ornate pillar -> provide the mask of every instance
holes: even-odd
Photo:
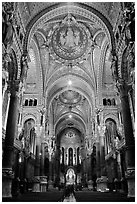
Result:
[[[105,156],[105,141],[104,134],[105,128],[102,124],[102,126],[98,126],[99,131],[99,135],[100,151],[100,173],[101,177],[97,179],[97,189],[98,191],[102,191],[103,192],[107,190],[107,182],[106,171]]]
[[[36,156],[35,163],[35,167],[34,171],[35,181],[33,185],[33,192],[40,192],[40,176],[39,178],[40,174],[40,148],[39,144],[36,144]]]
[[[8,115],[9,106],[10,102],[10,95],[11,95],[9,91],[7,91],[6,90],[5,95],[7,94],[8,99],[7,97],[7,104],[5,116],[3,122],[4,126],[3,126],[6,131],[6,127]],[[4,102],[4,101],[3,100],[3,102]],[[4,105],[5,105],[5,104],[4,103]]]
[[[44,151],[45,143],[42,143],[41,146],[41,176],[42,176],[46,175],[44,173],[44,166],[45,152]]]
[[[9,89],[11,94],[10,96],[10,100],[8,116],[7,123],[5,141],[5,146],[3,154],[2,169],[2,178],[3,185],[2,196],[5,197],[12,197],[11,193],[11,189],[12,179],[14,178],[14,174],[12,170],[13,160],[14,143],[14,139],[16,136],[17,121],[18,111],[18,102],[19,100],[18,95],[19,81],[15,80],[16,81],[10,81],[8,85],[8,89]]]
[[[100,144],[98,140],[96,143],[96,163],[97,161],[96,165],[96,169],[97,177],[99,178],[101,176],[100,171]]]
[[[53,188],[53,157],[52,157],[54,153],[54,139],[50,137],[49,146],[48,145],[49,159],[49,180],[48,184],[50,185],[48,185],[50,190],[51,189]]]
[[[122,110],[123,122],[125,138],[126,152],[125,151],[126,157],[125,155],[127,169],[125,173],[126,173],[126,176],[128,184],[128,196],[130,197],[134,197],[135,195],[135,141],[133,131],[131,115],[129,102],[128,93],[131,87],[126,83],[123,81],[119,83],[117,83],[117,87],[120,93],[121,102]]]
[[[105,150],[104,139],[104,135],[100,135],[100,139],[99,137],[100,143],[100,162],[101,176],[105,176],[106,175],[105,168]]]
[[[8,72],[6,70],[2,70],[2,74],[3,76],[4,74],[4,78],[2,75],[2,90],[3,90],[2,95],[2,99],[4,99],[5,91],[6,91],[8,86],[6,80],[8,80]],[[3,81],[4,79],[4,83]],[[6,75],[6,76],[5,77],[5,75]]]
[[[38,143],[36,146],[36,161],[34,174],[35,176],[39,176],[40,174],[40,148]]]

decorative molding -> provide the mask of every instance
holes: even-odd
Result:
[[[100,58],[101,56],[100,63],[98,68],[97,79],[97,92],[98,100],[102,95],[102,89],[103,75],[104,66],[105,54],[107,50],[107,48],[109,45],[108,41],[106,40],[103,45],[101,51]],[[102,103],[102,101],[98,101],[101,103]]]
[[[2,177],[4,177],[12,179],[14,178],[14,173],[11,168],[2,168]]]
[[[110,118],[114,120],[116,123],[118,128],[119,124],[119,123],[117,115],[117,110],[114,115],[113,111],[112,113],[109,112],[108,114],[108,112],[103,114],[103,119],[105,125],[105,121]]]
[[[26,120],[30,119],[31,117],[35,122],[36,125],[37,123],[37,119],[36,115],[33,114],[35,113],[25,113],[27,114],[23,114],[22,123],[24,124]]]
[[[85,81],[90,85],[93,90],[95,89],[95,86],[93,82],[94,82],[92,78],[88,75],[90,74],[86,72],[82,66],[76,66],[76,65],[72,67],[70,71],[68,66],[62,66],[59,68],[58,66],[55,70],[54,68],[54,72],[52,72],[52,74],[48,77],[47,84],[46,82],[45,87],[47,87],[53,85],[53,83],[59,79],[60,79],[61,76],[65,76],[65,75],[67,76],[69,74],[74,75],[79,77]]]
[[[61,79],[61,81],[62,83],[64,79],[66,82],[67,77],[68,78],[70,77],[66,74],[65,76],[62,76],[62,80],[60,77],[58,80],[58,81],[57,80],[55,84],[55,81],[50,88],[51,89],[46,90],[48,91],[46,92],[48,97],[47,98],[48,102],[47,105],[47,109],[50,106],[51,102],[55,96],[56,97],[59,94],[65,91],[66,90],[68,90],[68,87],[66,86],[63,88],[62,88],[55,90],[55,87],[57,87],[57,81],[58,83]],[[93,110],[93,106],[95,106],[94,103],[95,105],[95,101],[93,101],[94,92],[93,91],[91,88],[91,86],[89,90],[91,90],[91,91],[87,93],[84,89],[84,87],[83,90],[80,86],[78,87],[71,87],[71,91],[72,90],[79,92],[82,95],[87,99],[89,103]],[[81,84],[83,82],[85,86],[83,87],[87,86],[89,86],[89,84],[88,84],[83,80],[81,80]],[[70,75],[72,80],[74,77],[74,80],[78,78],[77,77],[73,75]],[[54,91],[53,95],[52,93],[52,88]],[[51,93],[50,95],[47,93]],[[91,93],[90,95],[88,94]]]
[[[133,168],[129,169],[127,169],[125,173],[126,178],[127,180],[132,178],[135,179],[135,169]]]

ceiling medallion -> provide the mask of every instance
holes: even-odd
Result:
[[[62,103],[67,104],[76,104],[80,102],[82,97],[81,96],[78,92],[70,90],[68,90],[66,91],[61,94],[60,94],[59,98]]]
[[[60,59],[66,60],[70,62],[71,61],[72,62],[79,58],[81,58],[81,56],[86,54],[86,53],[89,49],[91,44],[90,41],[91,41],[90,37],[90,33],[89,31],[84,24],[80,23],[77,22],[74,17],[70,14],[68,14],[58,27],[56,27],[51,38],[51,53],[52,53],[54,58],[59,60]]]
[[[74,133],[71,131],[70,131],[65,135],[70,138],[75,137],[75,133]]]

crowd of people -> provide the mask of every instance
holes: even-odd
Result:
[[[65,186],[63,195],[60,201],[58,202],[76,202],[75,194],[74,190],[74,186],[72,185],[69,185]]]

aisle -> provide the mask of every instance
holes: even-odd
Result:
[[[76,201],[79,202],[133,202],[136,200],[133,198],[127,198],[124,194],[116,193],[109,193],[111,192],[103,193],[99,192],[83,191],[78,191],[76,192],[75,193]],[[61,191],[47,191],[49,192],[41,193],[28,193],[20,195],[18,198],[3,198],[2,202],[58,202],[61,198],[63,194],[63,192]]]

